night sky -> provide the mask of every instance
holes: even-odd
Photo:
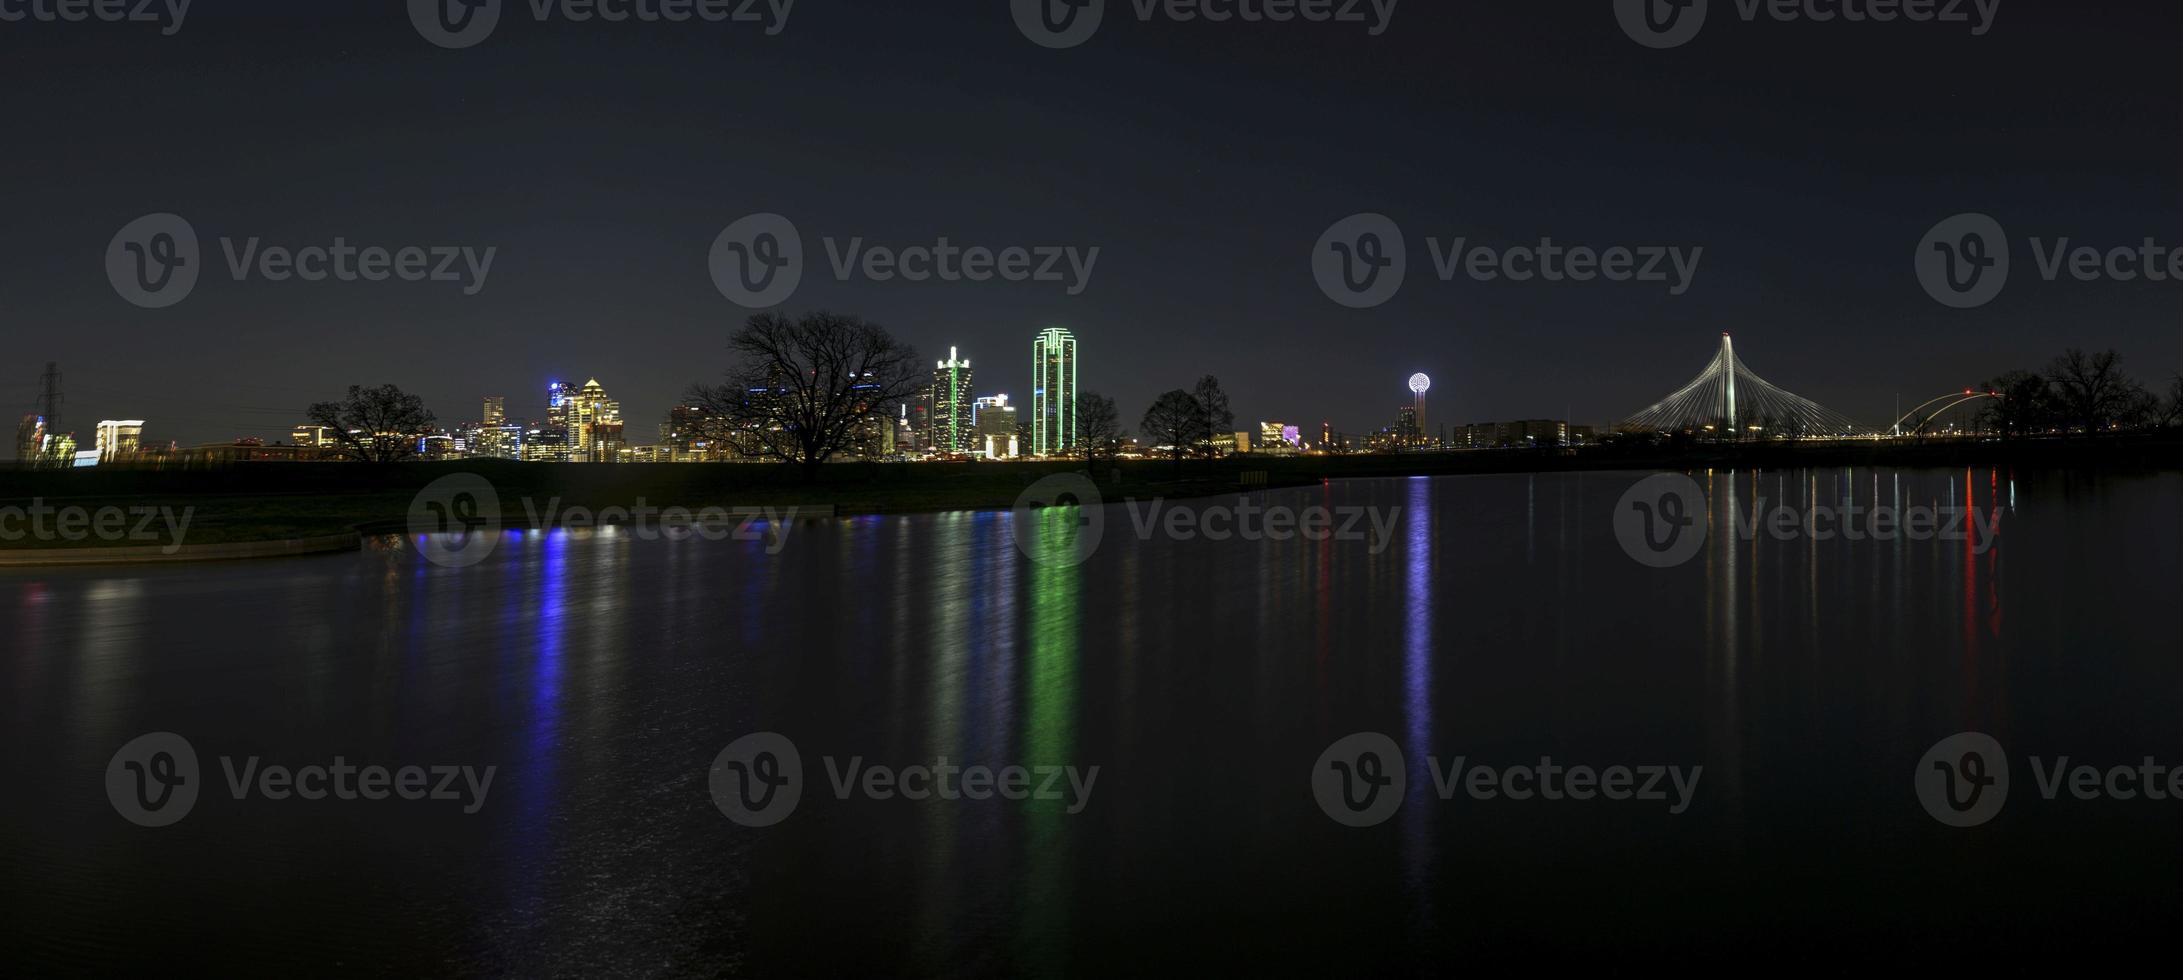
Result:
[[[1114,395],[1132,425],[1157,393],[1217,373],[1232,393],[1240,425],[1274,419],[1359,433],[1391,423],[1412,371],[1434,376],[1433,423],[1560,416],[1602,425],[1641,409],[1703,368],[1724,329],[1761,376],[1876,426],[1905,406],[2076,346],[2120,348],[2132,373],[2160,387],[2183,366],[2183,283],[2041,282],[2026,239],[2183,246],[2173,3],[2006,0],[1986,37],[1967,24],[1746,22],[1723,0],[1690,46],[1656,52],[1626,37],[1607,2],[1401,2],[1383,37],[1358,24],[1148,24],[1115,0],[1097,37],[1069,51],[1031,44],[1001,1],[799,0],[778,37],[756,24],[539,24],[514,0],[490,40],[462,51],[427,44],[397,1],[198,0],[173,38],[151,25],[1,23],[0,408],[28,410],[45,360],[66,373],[64,424],[86,438],[98,418],[148,418],[151,437],[188,443],[285,436],[309,402],[385,381],[422,394],[446,425],[476,417],[482,395],[507,395],[512,415],[541,418],[548,381],[599,379],[620,401],[638,444],[684,388],[726,368],[725,337],[748,314],[717,291],[706,268],[713,238],[742,215],[775,211],[794,219],[813,259],[788,310],[834,309],[879,321],[933,360],[955,345],[977,366],[977,391],[1028,397],[1032,335],[1066,325],[1083,344],[1082,385]],[[1686,296],[1654,284],[1436,281],[1424,237],[1492,242],[1704,246],[1703,265]],[[1097,269],[1080,297],[1055,284],[834,282],[821,240],[1100,247]],[[470,245],[499,251],[479,296],[447,283],[234,282],[225,275],[220,236],[286,245]],[[1995,215],[2014,237],[2016,272],[2002,298],[1980,310],[1952,311],[1928,299],[1911,271],[1919,240],[1939,220],[1969,210]],[[1340,218],[1371,210],[1394,217],[1410,241],[1409,282],[1389,305],[1349,311],[1321,294],[1308,263],[1318,236]],[[107,282],[104,253],[119,228],[154,211],[183,214],[204,238],[205,277],[185,302],[159,311],[130,306]]]

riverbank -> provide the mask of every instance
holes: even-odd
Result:
[[[55,471],[0,470],[0,552],[217,546],[322,540],[347,533],[396,534],[407,531],[420,493],[439,479],[469,473],[491,486],[503,527],[551,527],[598,520],[598,514],[641,509],[801,511],[806,517],[1009,509],[1026,489],[1044,477],[1087,469],[1082,461],[936,464],[851,463],[828,466],[807,483],[793,468],[761,464],[599,466],[475,460],[451,463],[369,464],[261,463],[197,470],[107,468]],[[1786,469],[1816,467],[1968,468],[2142,471],[2183,468],[2183,437],[2007,442],[1967,441],[1596,447],[1571,450],[1510,450],[1358,456],[1236,456],[1218,460],[1124,460],[1090,467],[1101,494],[1109,500],[1196,497],[1341,479],[1592,470]]]

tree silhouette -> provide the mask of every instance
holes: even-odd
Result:
[[[1206,375],[1198,381],[1192,394],[1203,417],[1203,434],[1201,439],[1207,456],[1219,455],[1212,442],[1220,434],[1234,431],[1234,415],[1229,401],[1216,376]]]
[[[1184,454],[1209,438],[1204,407],[1191,392],[1179,389],[1160,395],[1147,410],[1139,427],[1155,446],[1168,446],[1172,452],[1178,479]]]
[[[1112,460],[1119,454],[1126,432],[1122,426],[1117,407],[1113,399],[1096,392],[1085,392],[1079,399],[1078,413],[1079,447],[1087,460]]]
[[[2121,373],[2119,354],[2112,350],[2091,354],[2073,347],[2054,361],[2046,374],[2061,409],[2072,423],[2081,426],[2088,436],[2096,436],[2110,425],[2126,421],[2133,409],[2141,404],[2142,388]]]
[[[305,413],[310,423],[333,431],[341,456],[369,462],[395,462],[416,456],[418,440],[433,433],[436,419],[418,396],[408,394],[391,384],[376,387],[350,386],[344,401],[315,403]]]
[[[735,359],[724,385],[693,385],[684,401],[703,410],[697,424],[707,437],[750,455],[796,464],[809,481],[823,464],[846,449],[881,415],[919,389],[925,377],[914,349],[895,340],[884,328],[858,318],[820,311],[795,318],[779,314],[755,314],[729,341]]]

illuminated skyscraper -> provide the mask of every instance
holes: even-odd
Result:
[[[989,458],[1002,459],[1020,456],[1020,445],[1017,433],[1017,409],[1008,404],[1008,395],[1001,394],[975,400],[974,406],[974,451]]]
[[[1062,328],[1047,328],[1034,339],[1034,366],[1032,420],[1032,451],[1034,455],[1055,455],[1067,453],[1078,444],[1077,408],[1078,386],[1078,345],[1070,331]]]
[[[623,444],[623,426],[618,402],[611,400],[597,380],[593,379],[563,402],[573,460],[594,462],[616,462]]]
[[[499,426],[506,422],[505,401],[504,396],[488,396],[484,400],[482,424],[487,427]]]
[[[140,420],[110,421],[100,421],[97,431],[96,451],[101,462],[112,462],[118,458],[134,455],[139,449],[145,423]]]
[[[966,359],[959,359],[957,348],[951,347],[949,360],[938,362],[931,391],[930,437],[929,445],[934,452],[946,455],[968,454],[974,451],[974,416],[971,363]]]

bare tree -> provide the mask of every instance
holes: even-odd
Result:
[[[2165,401],[2161,406],[2159,416],[2159,425],[2164,428],[2183,424],[2183,374],[2179,374],[2172,381]]]
[[[1985,403],[1979,413],[1980,424],[1999,433],[2005,441],[2051,428],[2056,412],[2054,392],[2047,379],[2033,372],[2013,369],[1984,384],[1985,389],[2001,396]]]
[[[1127,434],[1122,426],[1117,407],[1113,399],[1096,392],[1085,392],[1080,398],[1078,408],[1078,425],[1079,447],[1087,460],[1112,460],[1120,453],[1123,441]]]
[[[1145,436],[1157,446],[1170,447],[1179,478],[1184,454],[1209,438],[1203,406],[1191,392],[1179,389],[1160,395],[1145,413],[1140,426]]]
[[[2061,410],[2072,423],[2082,426],[2088,436],[2094,436],[2111,424],[2120,422],[2138,402],[2142,389],[2120,372],[2120,356],[2113,350],[2091,353],[2072,348],[2054,361],[2047,373]]]
[[[1202,439],[1207,456],[1218,455],[1211,442],[1221,434],[1233,431],[1234,416],[1229,399],[1215,376],[1206,375],[1197,382],[1193,395],[1199,405],[1204,421],[1204,433]]]
[[[314,403],[305,414],[310,423],[333,431],[340,455],[368,462],[395,462],[416,456],[418,440],[433,433],[436,420],[419,397],[402,392],[397,386],[389,384],[376,387],[350,386],[345,401]]]
[[[895,340],[884,328],[855,317],[820,311],[795,318],[771,313],[754,315],[729,341],[735,359],[724,385],[693,385],[685,401],[702,409],[700,425],[716,444],[732,446],[741,453],[798,465],[806,479],[870,428],[872,420],[917,391],[926,378],[913,348]]]

